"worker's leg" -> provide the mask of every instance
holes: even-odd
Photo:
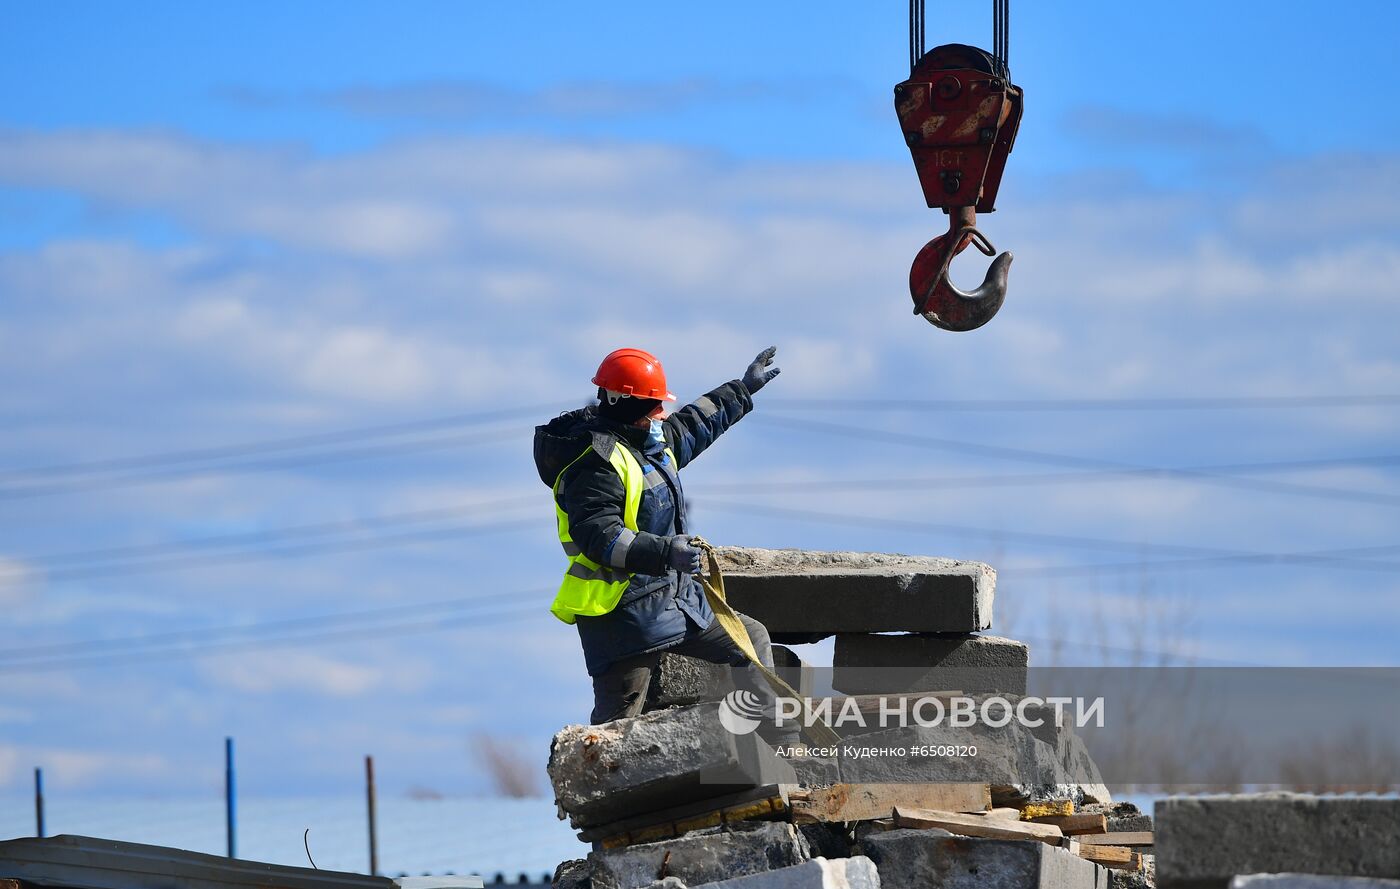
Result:
[[[640,714],[644,705],[654,669],[660,658],[660,653],[650,653],[622,659],[609,665],[606,671],[592,678],[595,700],[590,722],[594,725]]]
[[[704,632],[683,642],[670,651],[710,662],[732,666],[735,687],[750,691],[758,698],[767,722],[759,731],[768,739],[784,744],[796,742],[798,733],[796,726],[788,724],[779,730],[773,723],[776,713],[776,696],[762,672],[755,666],[715,619]],[[768,632],[761,622],[739,613],[758,659],[772,670],[771,641]]]

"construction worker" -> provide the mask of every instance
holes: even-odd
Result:
[[[614,351],[603,360],[591,382],[598,386],[596,405],[569,412],[536,429],[533,451],[541,480],[553,488],[560,540],[570,563],[551,610],[559,619],[576,625],[595,693],[591,722],[597,724],[641,713],[654,670],[665,651],[733,667],[736,686],[754,692],[771,721],[759,730],[774,743],[791,743],[796,731],[779,731],[771,725],[774,697],[765,679],[716,620],[696,576],[701,570],[701,552],[692,544],[679,472],[752,408],[752,396],[781,372],[772,365],[776,349],[770,347],[759,354],[740,379],[728,382],[667,416],[664,403],[677,400],[668,388],[662,365],[653,354],[632,347]],[[741,614],[756,653],[766,666],[772,667],[770,638],[762,623]]]

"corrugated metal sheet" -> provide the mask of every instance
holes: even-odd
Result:
[[[578,841],[566,822],[559,821],[550,799],[453,798],[422,800],[381,796],[378,804],[380,872],[388,875],[481,874],[489,884],[498,873],[514,884],[523,873],[532,882],[546,881],[560,860],[585,856],[589,848]],[[316,865],[324,869],[364,873],[368,864],[364,797],[278,798],[244,796],[239,799],[239,854],[248,859],[302,867],[309,866],[302,842],[303,831],[310,828],[309,843]],[[217,796],[195,799],[79,798],[50,793],[47,818],[50,832],[105,837],[221,855],[225,847],[223,801]],[[0,839],[33,835],[33,803],[25,796],[0,797]]]
[[[64,835],[42,839],[28,838],[0,842],[0,878],[15,878],[34,885],[75,889],[265,889],[395,889],[392,879],[249,861],[163,847],[78,836]]]

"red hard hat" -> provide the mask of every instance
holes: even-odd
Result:
[[[668,390],[663,368],[658,359],[650,353],[637,348],[622,348],[612,352],[604,358],[592,380],[594,384],[606,390],[637,398],[676,401],[676,396]]]

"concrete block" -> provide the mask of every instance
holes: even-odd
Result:
[[[722,827],[693,831],[677,838],[590,853],[593,889],[640,889],[666,877],[675,877],[689,886],[726,880],[735,877],[801,864],[811,857],[806,840],[793,825],[782,822],[742,822]]]
[[[835,642],[832,683],[835,689],[848,694],[875,694],[919,691],[958,690],[970,693],[998,692],[1025,695],[1027,682],[1028,646],[1018,641],[990,635],[870,634],[839,633]]]
[[[1088,780],[1097,773],[1090,762],[1090,767],[1067,767],[1070,774],[1082,776],[1087,783],[1030,784],[992,785],[991,790],[993,805],[999,807],[1020,808],[1030,804],[1069,801],[1074,805],[1076,811],[1087,810],[1088,806],[1112,802],[1106,786]]]
[[[815,669],[805,662],[791,649],[783,645],[773,645],[772,652],[775,672],[798,692],[800,697],[810,698],[815,696]]]
[[[719,700],[735,688],[732,679],[732,668],[727,665],[720,665],[681,655],[667,653],[662,655],[657,668],[653,673],[644,712]]]
[[[842,783],[912,783],[925,782],[984,783],[1013,788],[1027,800],[1058,799],[1112,801],[1100,773],[1077,734],[1069,726],[1055,727],[1051,711],[1040,728],[1028,728],[1015,721],[996,728],[979,721],[967,727],[909,725],[845,738],[842,750],[853,748],[881,751],[879,755],[841,756],[838,764]],[[977,756],[915,755],[914,748],[967,747],[977,747]],[[902,748],[911,752],[902,757],[883,752]]]
[[[1236,874],[1285,873],[1386,878],[1400,878],[1400,798],[1320,797],[1299,794],[1273,793],[1172,798],[1156,801],[1154,812],[1156,852],[1159,885],[1165,889],[1224,889]]]
[[[1386,879],[1363,877],[1352,877],[1300,874],[1253,874],[1234,876],[1229,885],[1229,889],[1400,889],[1400,879]]]
[[[551,883],[552,889],[590,889],[590,884],[592,864],[586,859],[572,859],[561,862],[555,869]]]
[[[1150,853],[1143,856],[1143,867],[1139,870],[1121,869],[1115,868],[1110,870],[1110,889],[1156,889],[1155,859]]]
[[[854,834],[855,843],[852,850],[852,854],[861,854],[862,844],[867,837],[875,834],[893,831],[901,828],[896,828],[892,818],[883,818],[866,821],[860,821],[855,825]],[[953,836],[950,832],[936,828],[924,829],[923,833],[945,836]]]
[[[735,688],[732,668],[681,655],[667,653],[662,655],[657,668],[653,673],[644,712],[719,700]],[[785,646],[775,645],[772,650],[776,672],[806,698],[814,696],[814,668],[802,661],[797,654]]]
[[[850,832],[845,824],[827,822],[799,823],[798,828],[808,843],[811,855],[828,859],[847,858],[852,854]]]
[[[1112,832],[1133,832],[1154,830],[1151,816],[1142,813],[1133,803],[1127,801],[1108,805],[1092,804],[1079,807],[1077,811],[1093,814],[1104,814],[1107,820],[1107,831]]]
[[[880,879],[875,864],[868,858],[862,857],[829,859],[817,857],[798,865],[709,883],[695,889],[880,889]]]
[[[1109,889],[1108,871],[1066,850],[1035,840],[1002,840],[954,836],[941,831],[913,830],[893,830],[864,835],[859,849],[878,866],[883,889],[1061,889]]]
[[[995,580],[995,570],[983,563],[938,558],[866,553],[730,548],[719,551],[729,601],[740,611],[762,622],[776,638],[789,633],[806,641],[841,632],[973,632],[991,627]]]
[[[716,703],[665,710],[595,726],[577,725],[567,727],[554,736],[547,768],[558,803],[576,828],[593,827],[653,811],[667,809],[768,784],[795,784],[795,772],[754,733],[735,735],[720,725]]]
[[[794,772],[798,783],[807,787],[828,785],[840,782],[839,762],[833,757],[808,757],[794,756],[786,760]]]

